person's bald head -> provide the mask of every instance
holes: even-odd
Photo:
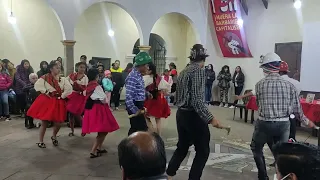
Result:
[[[166,167],[166,156],[165,152],[164,143],[160,136],[155,133],[141,132],[137,132],[122,140],[118,147],[119,164],[122,168],[124,172],[124,179],[135,179],[147,177],[151,177],[160,175],[164,174]]]

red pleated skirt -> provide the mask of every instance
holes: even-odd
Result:
[[[85,106],[86,98],[85,96],[77,92],[74,92],[68,96],[68,99],[66,107],[68,112],[72,113],[74,115],[82,115]]]
[[[94,104],[92,108],[93,109],[85,109],[84,114],[83,122],[82,123],[82,133],[86,134],[98,132],[111,132],[115,131],[119,129],[119,126],[117,122],[109,108],[108,104]]]
[[[66,120],[67,116],[66,104],[65,100],[52,97],[48,97],[47,95],[41,94],[36,99],[32,104],[27,113],[27,116],[33,117],[33,118],[41,120],[57,122],[63,122]]]
[[[150,116],[157,118],[166,118],[169,116],[170,116],[171,111],[167,101],[164,96],[163,93],[159,92],[157,99],[147,99],[145,102],[144,106],[147,110],[147,115]]]

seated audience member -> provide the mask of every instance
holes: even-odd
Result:
[[[123,180],[167,180],[167,176],[164,175],[166,168],[166,155],[165,150],[164,143],[160,136],[155,133],[141,132],[137,132],[132,134],[128,137],[121,141],[118,147],[118,153],[119,163],[122,169],[123,173]]]
[[[303,143],[279,143],[274,146],[274,152],[276,156],[276,164],[277,180],[320,180],[320,149],[314,145]]]
[[[34,89],[34,85],[38,78],[37,74],[33,73],[32,72],[29,76],[30,83],[26,85],[23,89],[23,90],[26,94],[26,108],[25,106],[26,112],[27,112],[30,107],[37,97],[38,97],[39,93]],[[34,126],[33,118],[28,116],[25,113],[25,127],[29,129],[30,129],[34,128],[35,124]]]

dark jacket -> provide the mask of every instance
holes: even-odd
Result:
[[[119,91],[123,86],[124,84],[122,71],[121,73],[119,72],[111,72],[112,76],[112,81],[116,83],[115,84],[113,90],[115,91]]]
[[[243,87],[244,85],[245,77],[243,73],[242,72],[240,73],[239,74],[236,78],[236,72],[233,76],[232,82],[234,83],[234,86],[236,81],[238,86],[239,87]]]
[[[22,66],[24,65],[18,65],[16,69],[17,69],[17,71],[14,76],[14,89],[17,95],[18,94],[23,94],[23,90],[22,92],[23,87],[30,83],[29,78],[29,74],[33,73],[33,71],[32,67],[30,66],[31,69],[27,70]]]
[[[26,93],[26,109],[28,109],[32,104],[38,96],[39,94],[34,88],[34,84],[30,83],[28,84],[23,88],[23,92]]]
[[[221,88],[228,88],[226,89],[230,88],[230,82],[232,78],[230,73],[222,72],[221,71],[217,77],[218,81],[219,81],[218,86]]]
[[[206,85],[212,85],[215,79],[215,72],[212,70],[213,71],[206,69],[205,73],[206,77]]]
[[[42,69],[38,71],[37,74],[38,78],[39,78],[44,75],[50,72],[49,71],[47,68],[46,70]]]

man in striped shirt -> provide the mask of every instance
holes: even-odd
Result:
[[[221,127],[219,121],[213,117],[204,103],[205,77],[204,63],[207,56],[206,51],[200,43],[193,46],[190,55],[190,65],[185,68],[180,74],[177,79],[176,102],[178,109],[176,117],[178,133],[178,140],[177,147],[172,158],[168,164],[167,174],[170,178],[175,175],[181,163],[186,156],[190,145],[194,144],[196,151],[196,155],[191,168],[189,176],[189,179],[196,180],[201,179],[203,169],[207,161],[210,151],[209,143],[210,141],[210,132],[208,126],[210,124],[215,127]]]
[[[143,109],[144,109],[144,102],[146,97],[146,93],[144,85],[143,77],[143,73],[144,75],[148,69],[148,64],[152,62],[151,57],[145,52],[141,52],[135,56],[135,66],[129,74],[127,78],[125,83],[126,89],[126,99],[125,101],[127,110],[129,115],[135,114],[139,111]],[[131,128],[129,129],[128,136],[135,132],[140,131],[147,131],[148,127],[145,120],[144,114],[140,114],[140,115],[130,118],[130,122]]]

